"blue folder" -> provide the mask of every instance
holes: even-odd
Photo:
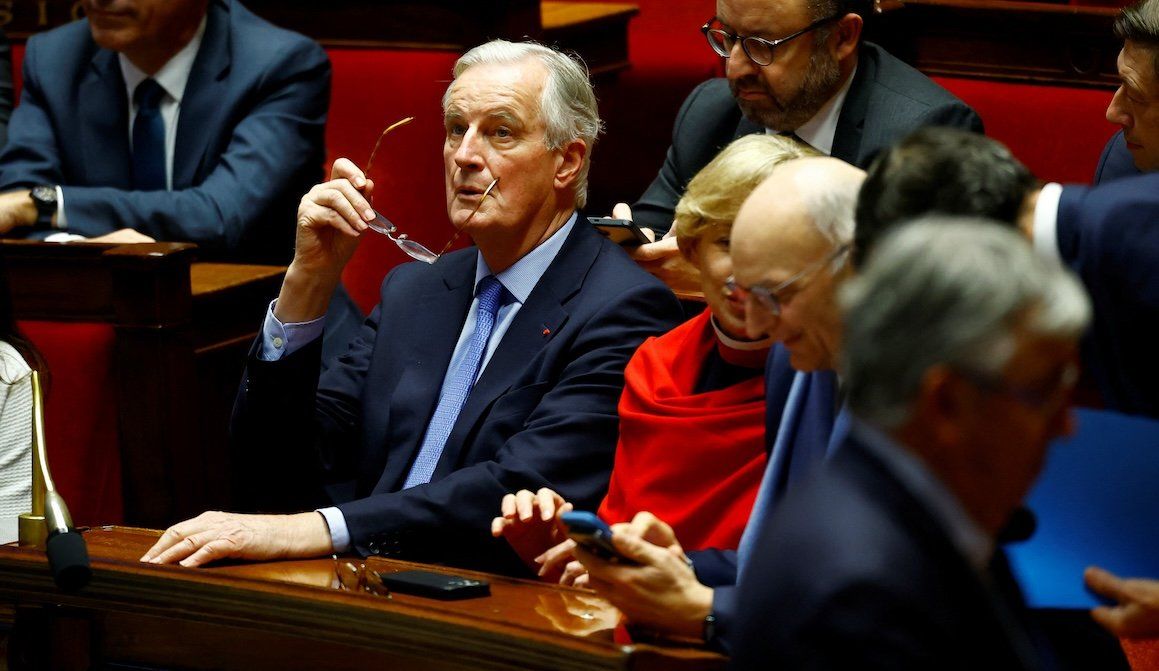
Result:
[[[1054,608],[1088,608],[1099,604],[1095,596],[1085,589],[1081,573],[1087,566],[1096,565],[1126,577],[1146,577],[1159,579],[1159,421],[1103,411],[1079,410],[1077,434],[1053,444],[1046,466],[1026,502],[1037,518],[1037,528],[1030,540],[1005,548],[1030,606]]]

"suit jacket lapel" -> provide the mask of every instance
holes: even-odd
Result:
[[[99,49],[80,86],[80,98],[85,104],[76,111],[81,117],[79,124],[86,169],[91,172],[88,183],[127,189],[132,186],[129,148],[128,101],[123,75],[115,52]]]
[[[452,472],[462,460],[464,444],[491,405],[526,373],[527,365],[558,333],[568,318],[565,302],[582,287],[584,276],[596,257],[600,240],[591,228],[579,225],[585,219],[581,215],[561,249],[514,319],[472,391],[458,417],[433,477],[436,480]]]
[[[220,1],[210,2],[207,14],[207,23],[201,46],[196,57],[183,95],[178,123],[174,154],[173,185],[174,190],[193,187],[197,176],[197,170],[209,148],[209,140],[226,121],[219,116],[231,106],[221,104],[221,100],[228,94],[226,76],[229,72],[232,56],[230,33],[230,12],[228,6]]]
[[[830,155],[857,166],[860,159],[860,149],[863,144],[863,134],[870,101],[871,85],[876,78],[877,64],[876,53],[864,46],[861,49],[857,69],[841,109]]]
[[[733,138],[734,140],[748,135],[761,133],[765,133],[765,128],[742,115]]]
[[[431,270],[439,272],[440,279],[431,283],[411,304],[411,308],[396,316],[384,316],[383,319],[396,319],[406,326],[391,331],[404,334],[399,343],[379,342],[377,346],[404,347],[406,351],[398,353],[397,359],[403,367],[391,401],[388,431],[386,438],[386,463],[374,492],[396,491],[404,482],[410,464],[418,450],[436,406],[448,366],[473,297],[475,265],[475,248],[443,257]]]

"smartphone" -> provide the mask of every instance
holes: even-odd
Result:
[[[422,570],[409,570],[392,573],[376,572],[383,584],[393,592],[408,594],[443,600],[457,600],[488,596],[490,595],[489,583],[484,580],[473,579],[455,575]]]
[[[594,514],[586,511],[571,511],[560,514],[560,519],[568,528],[568,534],[570,538],[593,554],[608,561],[626,564],[637,564],[621,554],[612,542],[612,532],[609,526]]]
[[[604,235],[617,244],[634,246],[649,243],[650,240],[640,227],[630,220],[600,217],[588,217],[588,221],[593,225]]]

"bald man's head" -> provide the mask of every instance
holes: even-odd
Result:
[[[752,337],[769,336],[784,343],[790,352],[792,364],[799,370],[831,369],[835,365],[840,336],[840,324],[834,290],[847,273],[845,261],[853,234],[853,215],[857,194],[866,173],[838,159],[823,157],[792,160],[778,167],[756,188],[738,212],[731,238],[731,252],[737,286],[751,290],[746,303],[746,327]]]

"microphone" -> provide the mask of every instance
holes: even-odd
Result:
[[[77,591],[87,585],[91,577],[91,568],[85,540],[74,528],[67,506],[56,490],[49,470],[44,432],[43,405],[38,373],[31,371],[33,430],[32,512],[19,516],[19,539],[21,545],[44,545],[55,584],[65,592]]]

